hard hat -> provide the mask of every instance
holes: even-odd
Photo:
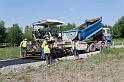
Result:
[[[24,40],[27,41],[26,37]]]
[[[46,37],[48,37],[47,33],[45,36]]]
[[[46,37],[44,38],[47,40],[50,38]]]

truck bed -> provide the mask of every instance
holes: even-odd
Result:
[[[101,30],[102,30],[101,24],[102,18],[101,16],[99,19],[95,20],[96,21],[92,23],[94,24],[88,25],[90,26],[83,28],[85,29],[79,29],[79,40],[81,41],[87,39],[91,37],[95,34],[99,32]]]
[[[101,24],[102,18],[103,17],[99,17],[99,18],[87,20],[86,21],[85,23],[79,26],[79,29],[75,29],[67,31],[64,31],[63,34],[63,40],[67,41],[71,41],[77,39],[75,40],[80,40],[81,41],[87,39],[91,37],[95,34],[99,32],[101,30],[102,30]]]

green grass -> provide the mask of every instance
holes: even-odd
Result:
[[[110,49],[106,49],[104,50],[99,54],[86,59],[86,62],[90,63],[88,62],[93,63],[98,64],[96,63],[100,64],[98,63],[103,63],[111,61],[124,61],[124,48],[112,48]]]
[[[18,47],[8,47],[4,48],[0,48],[0,60],[5,59],[19,58],[19,56],[20,48]]]
[[[123,38],[119,38],[117,39],[113,39],[114,46],[115,45],[122,45],[124,43],[124,39]]]

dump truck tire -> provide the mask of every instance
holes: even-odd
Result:
[[[92,52],[96,51],[96,47],[94,43],[91,43],[90,46],[90,51]]]

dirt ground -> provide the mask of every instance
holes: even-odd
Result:
[[[102,64],[94,65],[96,64],[83,65],[82,66],[79,64],[73,65],[70,60],[70,62],[66,63],[61,63],[63,64],[59,65],[53,69],[52,67],[51,69],[51,66],[49,71],[47,70],[46,69],[49,69],[47,68],[45,69],[43,70],[35,72],[29,73],[29,76],[31,76],[33,82],[124,82],[124,77],[123,79],[124,73],[124,62],[110,62]],[[79,61],[77,62],[81,62],[83,61]],[[63,66],[65,67],[62,67]],[[57,68],[58,67],[60,68]]]
[[[5,80],[2,82],[6,81],[7,82],[124,82],[124,77],[123,79],[124,73],[124,62],[117,61],[113,62],[108,62],[101,64],[83,64],[83,60],[74,60],[78,63],[72,64],[75,62],[73,61],[69,61],[56,63],[55,65],[46,66],[36,69],[30,68],[29,66],[29,70],[12,73],[5,75],[3,75]]]
[[[40,66],[37,68],[28,67],[26,70],[22,70],[8,73],[9,74],[4,74],[0,73],[0,77],[1,81],[0,82],[124,82],[124,54],[119,52],[114,52],[110,54],[106,54],[96,55],[96,56],[85,59],[74,60],[66,61],[62,61],[56,62],[56,63],[52,65]]]

